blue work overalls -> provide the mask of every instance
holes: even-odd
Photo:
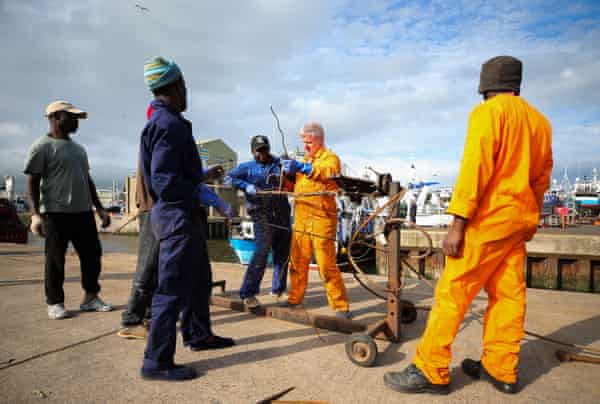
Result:
[[[240,293],[242,299],[258,294],[267,263],[268,255],[271,250],[273,254],[273,273],[271,289],[272,293],[279,294],[286,290],[287,276],[287,265],[289,254],[291,236],[290,231],[290,206],[286,196],[278,195],[246,195],[248,212],[254,222],[255,250],[246,271]],[[271,160],[265,165],[254,160],[243,163],[229,173],[233,185],[237,188],[245,191],[246,187],[251,184],[255,186],[257,190],[273,190],[274,186],[267,182],[269,175],[280,176],[280,159],[271,155]]]
[[[158,279],[158,286],[152,299],[152,320],[145,353],[143,367],[147,369],[161,369],[172,367],[176,344],[176,322],[181,312],[181,328],[184,345],[194,344],[207,336],[203,326],[209,323],[208,297],[210,292],[210,265],[200,265],[207,262],[204,222],[199,213],[199,185],[203,178],[202,166],[192,134],[191,123],[161,101],[156,100],[151,103],[155,111],[142,132],[141,143],[142,173],[147,184],[154,203],[151,214],[153,230],[160,244]]]

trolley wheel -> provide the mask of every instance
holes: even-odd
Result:
[[[417,318],[417,311],[413,303],[409,301],[402,301],[401,322],[404,324],[409,324],[414,322]]]
[[[360,333],[354,333],[349,336],[345,344],[345,348],[348,358],[355,364],[359,366],[366,367],[372,366],[375,361],[377,354],[377,347],[373,338],[366,334]]]

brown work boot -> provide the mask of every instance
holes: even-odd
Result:
[[[137,326],[127,327],[120,330],[117,335],[122,338],[127,339],[138,339],[142,340],[147,338],[148,332],[148,328],[144,325],[139,325]]]

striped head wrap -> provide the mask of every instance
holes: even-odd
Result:
[[[178,80],[181,76],[181,72],[178,66],[174,61],[160,57],[157,57],[152,60],[144,64],[144,79],[146,84],[150,90],[155,90],[170,84]]]

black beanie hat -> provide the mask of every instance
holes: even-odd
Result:
[[[265,136],[261,135],[257,135],[252,138],[251,143],[251,152],[255,152],[257,150],[261,148],[266,147],[270,148],[270,144],[268,138]]]
[[[498,56],[488,60],[482,65],[479,88],[479,93],[483,94],[488,91],[512,90],[519,95],[522,76],[522,62],[518,59],[511,56]]]

